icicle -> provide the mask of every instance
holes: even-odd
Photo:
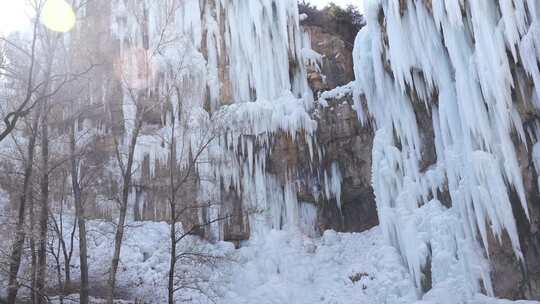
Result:
[[[512,90],[525,85],[518,70],[515,80],[511,68],[521,57],[523,67],[533,81],[535,91],[530,102],[537,108],[540,80],[538,66],[540,55],[537,6],[534,1],[490,0],[467,1],[451,0],[432,0],[429,9],[422,1],[404,1],[376,0],[369,3],[366,10],[368,25],[359,34],[355,43],[355,68],[354,101],[358,112],[362,109],[361,100],[365,97],[367,109],[377,128],[373,150],[373,182],[381,225],[388,240],[399,249],[419,289],[422,266],[427,261],[423,252],[429,243],[433,251],[432,269],[439,273],[433,280],[434,288],[454,279],[457,274],[448,273],[449,268],[459,267],[466,272],[463,290],[468,290],[469,296],[480,291],[478,280],[482,280],[488,293],[492,295],[488,267],[478,265],[486,263],[476,250],[478,238],[487,252],[489,232],[500,240],[503,231],[507,231],[516,256],[522,259],[517,229],[508,192],[515,188],[524,212],[528,214],[521,171],[511,135],[515,130],[522,144],[526,143],[526,131],[512,96]],[[423,172],[419,169],[422,147],[417,119],[430,119],[430,117],[418,117],[413,108],[421,101],[432,114],[436,155],[436,162]],[[455,223],[448,237],[434,233],[435,226],[426,224],[433,221],[434,215]],[[445,189],[449,192],[452,206],[448,209],[430,200]],[[459,260],[444,255],[440,248],[451,249]],[[419,100],[410,98],[411,90]],[[365,115],[359,113],[359,118],[363,123]],[[384,23],[379,22],[384,13]],[[532,12],[527,19],[527,11]]]

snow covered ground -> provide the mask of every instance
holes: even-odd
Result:
[[[455,296],[438,291],[434,300],[417,301],[416,289],[396,249],[386,244],[380,229],[377,227],[367,232],[356,234],[327,231],[321,238],[309,238],[299,232],[271,230],[264,234],[254,236],[250,241],[245,242],[239,250],[235,250],[232,244],[224,242],[212,244],[191,237],[182,244],[181,250],[203,252],[221,258],[211,265],[187,265],[179,268],[185,276],[200,278],[199,287],[206,291],[210,298],[191,291],[181,291],[176,297],[194,303],[247,304],[280,304],[284,303],[307,304],[317,303],[328,304],[384,304],[416,303],[421,304],[460,303]],[[148,303],[165,303],[168,265],[168,227],[166,223],[130,223],[122,252],[119,276],[119,289],[126,300]],[[112,239],[113,225],[102,221],[91,221],[89,225],[89,257],[91,280],[95,286],[105,282],[112,251]],[[471,304],[505,304],[511,302],[486,298],[479,295]],[[77,252],[74,253],[73,268],[77,273]]]
[[[197,251],[221,257],[214,265],[190,265],[189,274],[204,278],[201,286],[210,297],[187,291],[180,291],[177,297],[197,303],[269,303],[325,303],[329,304],[346,303],[412,303],[416,298],[415,289],[394,248],[384,244],[379,228],[360,234],[345,234],[328,231],[320,238],[314,239],[304,236],[301,232],[272,230],[265,234],[255,236],[236,251],[231,243],[221,242],[209,244],[190,237],[181,246],[181,251]],[[122,252],[119,280],[119,289],[133,300],[141,300],[147,303],[163,303],[166,299],[167,272],[169,264],[168,227],[165,223],[148,223],[130,223]],[[108,222],[94,221],[89,223],[89,264],[93,282],[105,281],[113,246],[110,236],[114,227]]]
[[[321,237],[313,238],[294,230],[271,230],[251,236],[251,240],[243,242],[240,249],[235,249],[233,244],[226,242],[209,243],[196,237],[190,237],[183,240],[179,247],[179,252],[195,252],[210,255],[217,258],[211,263],[192,263],[180,265],[176,271],[193,282],[207,295],[188,289],[179,291],[175,298],[191,303],[210,304],[282,304],[286,303],[301,304],[456,304],[482,304],[539,303],[523,301],[514,302],[489,298],[479,295],[475,299],[461,302],[455,288],[445,288],[444,284],[431,291],[419,301],[414,283],[398,251],[385,240],[380,226],[362,233],[341,233],[326,231]],[[129,222],[124,240],[118,277],[119,304],[142,303],[166,303],[169,260],[169,227],[167,223],[145,222]],[[114,224],[106,221],[96,220],[87,222],[90,275],[92,303],[104,303],[99,298],[104,296],[113,247]],[[72,278],[75,283],[79,280],[78,245],[75,239],[72,267]],[[50,258],[49,282],[53,288],[57,281],[52,258]],[[65,240],[69,239],[71,221],[67,216],[64,220]],[[5,290],[5,283],[0,272],[0,296]],[[8,248],[9,238],[0,238],[1,247]],[[71,295],[69,299],[77,300],[77,295]],[[27,290],[21,289],[21,295],[27,294]],[[58,299],[52,298],[52,303],[59,303]],[[30,264],[23,262],[23,268]]]

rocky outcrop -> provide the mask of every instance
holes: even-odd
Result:
[[[315,154],[315,160],[310,159],[308,146],[304,138],[300,141],[295,141],[285,134],[279,135],[276,139],[269,158],[268,171],[277,176],[284,184],[291,171],[296,175],[295,182],[298,187],[298,200],[318,207],[317,226],[320,232],[329,229],[340,231],[359,232],[369,229],[378,224],[378,220],[374,194],[371,185],[371,151],[374,132],[369,125],[362,126],[353,107],[352,92],[349,87],[344,93],[320,101],[311,114],[318,126],[315,136],[318,147],[322,155]],[[300,5],[301,25],[310,38],[312,49],[323,56],[318,69],[308,69],[308,81],[316,96],[349,83],[354,79],[352,55],[355,34],[363,24],[338,19],[334,16],[335,12],[330,9],[320,10]],[[324,194],[325,180],[334,168],[338,168],[341,180],[341,191],[338,198],[327,199]],[[340,13],[346,14],[351,13],[340,9]]]
[[[301,24],[310,37],[312,49],[322,55],[322,63],[319,71],[309,71],[308,75],[312,89],[317,93],[333,89],[347,84],[354,79],[352,52],[354,45],[354,41],[356,34],[364,24],[361,16],[359,12],[351,8],[346,10],[336,6],[330,6],[320,10],[305,4],[300,4],[300,12],[302,15]]]
[[[352,45],[350,42],[343,40],[340,36],[335,33],[328,32],[324,27],[306,25],[304,28],[311,38],[312,46],[313,50],[322,55],[321,71],[311,71],[308,75],[312,89],[317,93],[335,88],[347,84],[354,79],[352,55]]]
[[[310,161],[307,143],[301,141],[296,143],[286,136],[280,136],[274,144],[269,161],[269,171],[279,177],[282,181],[286,181],[286,175],[291,171],[295,172],[299,201],[315,205],[318,211],[317,225],[320,232],[330,229],[338,231],[359,232],[372,228],[378,224],[378,220],[375,199],[371,185],[371,150],[373,138],[373,130],[368,126],[362,126],[352,105],[352,91],[341,96],[330,98],[318,104],[312,114],[318,125],[316,133],[317,143],[322,152],[314,161]],[[335,168],[339,171],[341,180],[341,191],[338,198],[327,199],[324,193],[328,177]]]
[[[342,179],[341,190],[341,210],[337,212],[327,205],[323,206],[320,220],[322,228],[353,232],[360,232],[372,228],[378,224],[378,219],[374,195],[371,185],[371,148],[373,144],[373,130],[368,126],[361,126],[357,112],[353,109],[351,95],[327,101],[329,106],[318,108],[316,116],[319,124],[317,135],[319,143],[325,149],[322,161],[323,167],[329,169],[334,163],[339,166]]]

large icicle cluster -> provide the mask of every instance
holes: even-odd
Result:
[[[189,96],[173,96],[187,101],[195,113],[207,112],[209,118],[219,116],[222,123],[220,136],[205,153],[204,159],[212,160],[212,164],[199,166],[199,175],[212,176],[214,184],[201,181],[201,200],[220,199],[221,188],[238,192],[244,209],[256,211],[250,220],[253,231],[257,231],[257,223],[262,221],[261,229],[303,226],[299,222],[313,223],[314,218],[305,219],[306,215],[316,216],[315,212],[306,212],[307,208],[301,207],[296,196],[295,173],[293,167],[284,182],[266,171],[266,166],[276,135],[290,136],[295,141],[300,138],[308,143],[311,162],[322,153],[313,137],[318,124],[308,115],[313,106],[313,94],[307,82],[306,66],[317,67],[322,57],[311,49],[309,37],[300,27],[297,2],[293,0],[261,0],[253,1],[231,0],[183,0],[151,1],[115,0],[112,5],[112,32],[121,44],[119,56],[123,67],[124,96],[123,114],[125,121],[125,138],[129,138],[136,117],[132,91],[151,90],[154,95],[167,88],[168,84],[181,79]],[[168,160],[168,150],[163,144],[163,138],[171,134],[172,130],[165,113],[162,117],[161,130],[142,135],[136,154],[137,164],[149,159],[151,174]],[[338,167],[334,166],[329,172],[321,172],[325,182],[324,196],[340,198],[341,179]],[[171,72],[179,65],[183,66],[179,78],[169,79]],[[188,143],[196,142],[200,133],[195,131]],[[171,111],[163,105],[161,112]],[[183,130],[175,130],[178,135],[183,134]],[[175,159],[186,159],[180,155]],[[186,151],[179,147],[176,151]]]
[[[280,97],[286,92],[293,92],[296,96],[310,98],[303,62],[304,47],[310,50],[306,36],[300,28],[296,1],[261,0],[257,1],[207,0],[203,1],[193,0],[169,0],[164,2],[148,1],[115,0],[113,5],[112,30],[117,38],[132,49],[147,49],[151,52],[162,51],[151,48],[161,44],[181,40],[183,45],[190,44],[206,58],[206,76],[204,89],[208,88],[214,109],[224,103],[253,101],[258,99],[269,100]],[[230,79],[233,100],[218,100],[224,85],[220,76]],[[168,47],[169,51],[161,54],[165,58],[178,57],[174,48]],[[228,75],[220,75],[220,69],[225,69]]]
[[[221,54],[229,57],[232,85],[236,101],[246,101],[253,100],[252,90],[255,90],[255,98],[270,100],[281,96],[284,90],[295,92],[299,97],[309,92],[302,62],[303,34],[300,29],[297,5],[295,1],[285,1],[267,0],[253,1],[221,0],[221,4],[225,10],[226,22],[225,30],[227,34],[225,37],[227,54]]]
[[[373,151],[373,182],[381,225],[389,241],[399,249],[421,294],[425,270],[431,268],[433,288],[426,296],[453,291],[451,299],[460,293],[465,298],[484,289],[492,296],[489,267],[485,260],[490,232],[499,240],[507,232],[517,259],[523,259],[509,193],[515,190],[524,211],[528,214],[522,175],[514,145],[526,144],[526,130],[534,144],[540,134],[537,129],[525,130],[513,94],[523,94],[527,81],[537,90],[525,101],[538,109],[540,92],[539,62],[540,56],[540,7],[536,0],[442,0],[422,1],[375,0],[366,5],[368,25],[358,35],[355,48],[356,106],[362,120],[373,120],[377,128]],[[420,132],[417,108],[424,108],[431,118],[435,137],[436,162],[426,169],[419,168],[425,141]],[[438,194],[448,191],[451,201],[451,207],[442,206]]]

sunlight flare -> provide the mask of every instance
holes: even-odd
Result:
[[[76,16],[74,11],[70,4],[63,0],[47,0],[43,8],[42,14],[41,18],[43,23],[49,30],[57,32],[65,33],[70,31],[74,27],[76,20]]]

